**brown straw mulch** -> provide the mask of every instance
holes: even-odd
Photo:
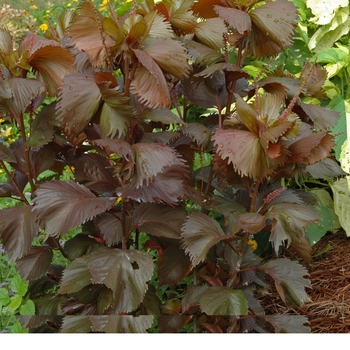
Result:
[[[312,333],[350,333],[350,238],[347,238],[344,231],[323,237],[313,248],[313,260],[310,264],[301,262],[309,272],[312,288],[307,290],[311,302],[306,303],[302,308],[288,308],[283,302],[275,291],[264,298],[264,307],[267,314],[295,314],[308,316],[309,321],[309,325]],[[286,256],[290,258],[295,257]]]

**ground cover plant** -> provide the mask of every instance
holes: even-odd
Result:
[[[292,186],[294,180],[315,176],[332,177],[345,175],[331,154],[335,143],[331,128],[338,123],[339,113],[321,105],[327,96],[322,89],[328,74],[323,67],[305,60],[291,72],[281,58],[293,43],[299,17],[297,7],[287,0],[268,1],[242,0],[224,2],[213,0],[185,1],[167,0],[155,3],[147,0],[116,8],[107,2],[108,10],[101,11],[90,1],[82,1],[76,10],[63,12],[55,26],[49,25],[44,35],[31,32],[17,39],[3,26],[0,32],[0,111],[3,121],[18,131],[18,140],[7,139],[0,143],[0,165],[8,180],[0,185],[1,198],[10,198],[9,207],[0,210],[0,236],[9,261],[16,262],[19,274],[30,283],[26,295],[35,305],[35,315],[20,317],[23,327],[35,332],[309,332],[306,316],[266,314],[260,301],[269,289],[275,288],[286,305],[301,307],[308,300],[307,289],[311,287],[306,270],[298,261],[283,257],[283,251],[292,247],[300,259],[312,260],[306,230],[322,220],[315,206],[318,200],[311,193]]]

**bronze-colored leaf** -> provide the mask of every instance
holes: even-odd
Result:
[[[236,29],[240,34],[245,34],[245,33],[250,31],[251,29],[251,19],[248,13],[245,12],[241,10],[234,8],[224,7],[215,5],[214,8],[215,11],[219,16],[221,18],[226,22],[232,27]]]
[[[129,161],[134,162],[134,152],[131,146],[128,142],[122,140],[112,139],[96,139],[98,140],[93,140],[91,143],[100,147],[106,151],[108,155],[114,153],[121,156],[122,157],[126,160]]]
[[[224,62],[224,57],[222,53],[196,41],[188,39],[184,41],[184,44],[189,53],[189,54],[194,62],[204,67],[206,67],[219,62]]]
[[[186,218],[186,211],[180,207],[172,207],[160,204],[152,204],[149,203],[145,204],[141,204],[135,209],[132,220],[132,227],[140,230],[150,235],[171,238],[180,238],[182,226]]]
[[[310,333],[311,331],[310,327],[305,326],[305,324],[309,323],[307,317],[300,315],[263,315],[259,317],[265,320],[274,327],[276,333],[293,333],[297,334],[302,333]]]
[[[191,259],[193,266],[195,266],[206,259],[209,249],[217,243],[227,237],[216,220],[200,212],[194,212],[189,216],[182,229],[183,244],[185,248],[186,253],[188,253]]]
[[[2,26],[0,28],[0,62],[3,64],[5,61],[5,57],[11,55],[13,51],[13,40],[12,36],[10,32],[6,27]]]
[[[192,316],[190,315],[159,315],[158,318],[158,322],[159,332],[162,333],[175,333],[182,329],[190,320]]]
[[[118,249],[102,248],[91,254],[88,258],[88,266],[92,275],[92,282],[97,283],[104,284],[113,291],[114,299],[114,307],[117,312],[129,312],[135,310],[142,301],[147,289],[147,283],[151,278],[153,274],[153,262],[151,257],[147,254],[137,250],[130,250],[126,252]]]
[[[65,76],[63,85],[60,91],[57,106],[57,120],[61,125],[65,133],[69,136],[73,135],[78,136],[86,128],[98,109],[101,101],[101,92],[92,75],[88,75],[79,73],[76,73]]]
[[[202,43],[206,45],[215,50],[220,50],[223,46],[223,34],[227,32],[227,29],[224,22],[221,18],[210,18],[210,19],[198,23],[195,29],[195,34],[197,39]]]
[[[66,233],[72,228],[79,226],[86,221],[103,212],[110,209],[115,204],[116,197],[104,198],[98,198],[85,187],[72,181],[50,181],[52,182],[42,184],[35,193],[34,206],[33,212],[37,214],[38,221],[42,227],[44,227],[49,235],[56,236]]]
[[[23,279],[28,280],[35,280],[41,277],[49,268],[53,255],[52,249],[49,247],[42,247],[32,246],[28,253],[23,257],[17,261],[17,268]]]
[[[39,231],[39,226],[36,221],[36,214],[32,210],[32,206],[22,206],[20,205],[0,210],[0,236],[10,263],[15,261],[15,260],[24,256],[29,250],[33,240]]]
[[[103,26],[103,17],[94,7],[93,3],[89,1],[84,1],[79,6],[77,10],[79,16],[75,16],[67,30],[67,35],[70,39],[70,44],[75,45],[78,49],[87,53],[91,62],[94,67],[100,66],[105,67],[110,48],[115,44],[111,37],[101,30]],[[89,31],[85,29],[89,27]]]
[[[211,18],[217,17],[217,14],[214,8],[217,5],[222,6],[222,0],[199,0],[195,2],[194,3],[192,7],[193,12],[201,17],[206,19]]]
[[[116,215],[116,214],[111,212],[107,212],[101,214],[96,217],[95,221],[98,229],[101,235],[105,241],[105,244],[109,247],[121,242],[123,238],[123,229],[121,221]]]
[[[170,246],[164,249],[158,260],[158,276],[160,285],[175,285],[182,281],[190,272],[192,266],[189,257],[185,254],[183,250],[178,247],[174,246]]]
[[[65,242],[64,248],[67,255],[70,260],[73,260],[88,254],[97,249],[101,246],[101,243],[90,237],[86,234],[81,233],[83,234],[78,234],[72,238]]]
[[[185,125],[184,125],[182,129],[182,132],[193,139],[201,149],[206,149],[206,148],[211,140],[211,131],[207,127],[202,124],[196,123],[189,123]]]
[[[241,215],[240,215],[238,219],[238,224],[244,231],[252,234],[260,232],[266,225],[266,219],[264,216],[257,213],[246,213]]]

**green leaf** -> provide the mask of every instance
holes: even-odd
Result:
[[[10,332],[11,333],[17,333],[15,334],[22,333],[27,333],[27,332],[22,326],[19,321],[15,320],[15,322],[11,325]]]
[[[11,290],[23,297],[27,293],[28,287],[27,283],[23,281],[20,275],[16,273],[12,278],[11,281],[10,286]]]
[[[41,227],[44,227],[49,235],[56,236],[66,233],[71,229],[78,226],[97,215],[108,210],[114,205],[116,197],[97,197],[84,186],[72,181],[51,181],[40,186],[35,193],[34,206],[34,212],[38,214],[38,220]]]
[[[23,298],[22,297],[22,296],[17,294],[13,296],[12,295],[10,302],[10,303],[6,306],[14,312],[15,311],[19,308],[22,303]]]
[[[185,250],[190,256],[193,266],[195,266],[206,259],[209,249],[217,243],[227,237],[216,220],[200,212],[194,212],[189,216],[182,229],[182,237]]]
[[[89,256],[87,255],[73,260],[70,264],[64,271],[59,290],[58,290],[57,294],[70,294],[78,291],[88,285],[92,282],[92,275],[89,268],[87,264],[88,262]]]
[[[116,312],[127,312],[135,310],[142,301],[148,288],[147,283],[152,277],[154,268],[152,258],[147,254],[137,250],[133,250],[125,252],[119,249],[101,248],[91,254],[88,258],[88,266],[91,272],[93,283],[97,283],[104,284],[113,291],[115,308]]]
[[[200,300],[200,306],[202,311],[208,315],[229,315],[240,316],[248,314],[248,308],[247,301],[242,290],[236,290],[223,286],[218,286],[216,287],[211,287],[204,292]]]
[[[25,303],[20,306],[19,311],[20,315],[35,315],[35,305],[33,301],[31,300],[27,300]]]
[[[347,236],[350,237],[350,193],[348,185],[348,182],[346,178],[343,178],[336,181],[332,184],[330,184],[333,193],[334,203],[334,209],[339,219],[340,224],[345,231]]]
[[[280,296],[285,303],[289,304],[289,303],[298,305],[300,307],[306,302],[311,301],[304,288],[311,288],[311,284],[310,280],[302,277],[309,274],[306,269],[296,261],[292,261],[286,258],[280,258],[282,259],[273,260],[263,265],[257,267],[257,269],[270,275],[274,279],[276,288]]]
[[[10,301],[11,300],[8,294],[8,290],[5,288],[0,288],[0,311],[2,307],[2,306],[6,306]]]

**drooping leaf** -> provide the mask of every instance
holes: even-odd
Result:
[[[268,274],[274,279],[277,290],[280,296],[285,303],[290,303],[302,306],[306,302],[311,301],[304,288],[311,288],[311,281],[303,276],[309,275],[306,269],[296,261],[292,261],[286,258],[274,260],[257,267],[258,269]]]
[[[240,316],[248,314],[248,308],[247,301],[242,290],[235,290],[225,286],[218,286],[216,287],[211,287],[204,292],[200,300],[200,306],[202,311],[208,315],[223,315]]]
[[[296,315],[263,315],[258,317],[263,319],[272,325],[277,333],[310,333],[311,329],[303,324],[309,323],[309,322],[306,316]]]
[[[312,121],[314,124],[314,128],[318,131],[328,130],[328,129],[336,124],[339,118],[339,113],[328,108],[323,107],[315,105],[303,103],[298,103]]]
[[[334,199],[334,209],[339,219],[340,224],[345,231],[347,236],[350,237],[350,222],[349,218],[350,210],[349,211],[350,205],[350,192],[348,186],[348,182],[346,178],[341,178],[343,179],[339,179],[332,184],[330,184],[333,193]]]
[[[147,110],[142,113],[142,118],[146,120],[150,120],[156,122],[160,122],[164,124],[182,124],[184,123],[182,119],[181,119],[176,115],[174,113],[167,109],[156,110],[152,109],[154,110]]]
[[[119,249],[101,248],[91,254],[88,258],[88,266],[91,272],[93,283],[97,283],[104,284],[113,291],[115,312],[127,312],[135,310],[142,301],[147,290],[147,283],[151,278],[153,274],[153,262],[151,257],[147,254],[136,250],[132,250],[125,252]]]
[[[121,221],[114,213],[110,212],[106,212],[101,214],[97,216],[95,220],[97,227],[107,246],[112,246],[122,241],[123,233],[123,229]]]
[[[346,173],[339,165],[339,164],[330,158],[325,158],[327,159],[322,160],[311,165],[306,166],[305,169],[312,176],[317,179],[323,179],[328,180],[337,177],[346,175]]]
[[[188,57],[186,53],[185,49],[180,42],[172,39],[156,38],[147,38],[143,43],[143,51],[150,55],[162,70],[173,75],[179,79],[183,77],[188,75],[189,71]]]
[[[109,50],[114,44],[114,40],[102,30],[103,24],[103,17],[95,8],[93,4],[89,1],[83,1],[78,8],[78,16],[75,16],[73,20],[68,27],[66,36],[70,38],[70,44],[75,45],[78,49],[87,53],[91,62],[94,67],[100,66],[104,67],[106,64]],[[90,28],[87,32],[86,28]]]
[[[134,212],[132,220],[132,227],[145,232],[149,235],[172,238],[180,238],[182,226],[186,218],[186,211],[180,207],[172,207],[159,204],[144,203],[139,205]]]
[[[97,154],[85,154],[76,162],[75,167],[75,180],[81,184],[83,184],[91,190],[96,191],[112,193],[116,190],[117,184],[113,178],[113,174],[111,170],[111,166],[107,159]]]
[[[13,262],[17,259],[23,257],[29,250],[33,240],[39,231],[39,226],[36,222],[36,214],[32,210],[32,206],[16,206],[0,210],[0,235],[7,254],[9,262]]]
[[[97,197],[85,187],[72,181],[54,181],[42,184],[35,193],[34,206],[34,211],[37,215],[38,221],[42,227],[44,227],[49,235],[56,236],[66,233],[72,228],[79,226],[86,221],[103,212],[110,209],[114,205],[116,198],[112,197],[109,198]]]
[[[158,276],[160,285],[174,285],[180,282],[190,273],[191,269],[191,264],[190,260],[183,250],[178,247],[174,246],[170,246],[164,249],[158,259]]]
[[[190,256],[193,266],[195,266],[206,259],[209,249],[221,240],[225,239],[227,237],[216,220],[200,212],[194,212],[189,216],[182,229],[182,233],[183,243],[185,250]]]
[[[59,97],[57,105],[57,120],[61,125],[65,133],[69,136],[74,135],[78,136],[88,125],[99,107],[101,99],[101,92],[92,75],[88,75],[80,73],[73,73],[64,77],[63,84],[59,93]]]
[[[211,138],[211,131],[205,126],[201,124],[197,123],[187,123],[187,124],[183,126],[182,130],[184,134],[190,137],[195,141],[200,148],[205,149],[209,143]]]
[[[137,96],[140,102],[151,108],[168,108],[170,105],[170,97],[168,87],[163,72],[157,64],[149,54],[143,51],[136,49],[133,50],[142,65],[137,68],[134,79],[132,80],[130,88],[131,92]]]
[[[53,255],[52,249],[47,247],[42,247],[32,246],[28,253],[23,257],[17,261],[17,268],[23,279],[28,280],[35,280],[41,277],[49,268]]]
[[[60,282],[60,287],[57,293],[60,294],[69,294],[74,293],[79,291],[88,285],[92,283],[92,275],[90,271],[88,266],[88,262],[89,256],[85,255],[76,259],[72,261],[64,271],[61,283]]]
[[[99,316],[95,315],[91,315],[90,317],[92,324],[92,331],[96,332],[113,333],[145,333],[152,326],[154,317],[153,315],[143,315],[136,317],[129,315],[105,315]]]

